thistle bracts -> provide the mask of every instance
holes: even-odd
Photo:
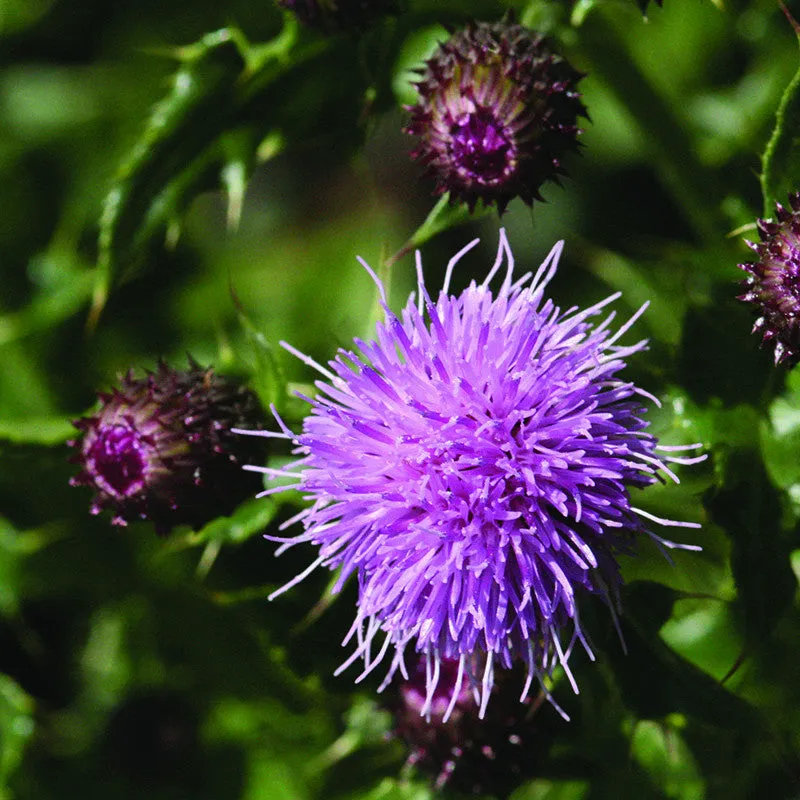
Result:
[[[575,87],[583,75],[550,48],[542,36],[516,23],[505,21],[497,23],[473,23],[441,44],[424,69],[417,85],[421,102],[407,109],[412,116],[405,131],[420,140],[412,154],[435,180],[435,194],[449,193],[451,200],[463,200],[472,211],[478,201],[496,205],[501,214],[511,200],[518,196],[529,205],[541,198],[540,187],[566,173],[562,164],[566,153],[578,149],[578,117],[587,114]]]

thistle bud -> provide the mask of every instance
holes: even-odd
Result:
[[[444,42],[428,62],[417,85],[420,103],[407,109],[412,117],[405,131],[420,140],[412,154],[436,180],[434,194],[450,193],[451,200],[464,200],[472,211],[479,199],[487,205],[496,204],[500,214],[516,196],[529,205],[542,198],[538,189],[548,180],[557,182],[565,172],[562,162],[567,152],[578,149],[578,117],[587,113],[575,87],[583,75],[550,49],[542,36],[516,23],[505,21],[497,23],[473,23]]]
[[[241,468],[241,464],[264,461],[264,438],[235,436],[230,429],[242,426],[261,428],[265,417],[253,392],[227,380],[191,361],[189,371],[173,370],[161,361],[156,371],[138,379],[130,370],[110,393],[98,393],[100,408],[94,415],[74,421],[81,435],[70,444],[77,450],[72,459],[82,467],[70,484],[90,487],[96,491],[90,510],[93,515],[107,509],[113,513],[112,524],[123,525],[136,520],[152,520],[159,535],[182,523],[197,530],[212,519],[232,512],[238,504],[260,489],[260,479]]]
[[[748,290],[737,299],[753,304],[758,315],[752,331],[761,335],[763,344],[774,344],[774,363],[792,366],[800,360],[800,193],[791,193],[789,197],[789,209],[776,203],[777,221],[759,219],[756,224],[762,241],[758,243],[747,242],[760,258],[756,263],[738,264],[749,276],[740,284]]]
[[[479,692],[465,681],[454,696],[459,666],[455,659],[441,662],[439,684],[428,699],[429,667],[420,658],[409,674],[409,680],[401,684],[390,704],[395,720],[394,735],[402,739],[409,748],[408,764],[431,775],[436,789],[448,787],[467,794],[490,794],[495,797],[505,797],[527,779],[535,776],[539,758],[546,749],[550,737],[534,725],[541,698],[529,699],[520,705],[518,687],[506,678],[496,682],[492,690],[495,696],[484,719],[479,717]]]

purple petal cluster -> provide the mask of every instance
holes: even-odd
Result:
[[[505,21],[497,23],[473,23],[441,44],[427,64],[417,85],[421,101],[407,110],[412,114],[406,131],[420,140],[412,154],[436,180],[435,194],[449,192],[450,200],[464,200],[472,211],[478,200],[488,205],[496,204],[501,214],[512,198],[519,197],[529,205],[541,197],[539,190],[543,183],[565,174],[562,161],[568,151],[577,149],[577,118],[586,112],[575,87],[583,75],[550,48],[542,36],[516,23]]]
[[[98,412],[74,423],[82,435],[70,444],[77,450],[73,459],[81,468],[71,485],[92,487],[95,491],[90,513],[97,514],[106,509],[113,511],[112,523],[120,526],[136,520],[151,520],[159,533],[166,533],[177,524],[185,524],[197,529],[218,516],[228,514],[261,486],[257,478],[241,481],[241,462],[263,461],[266,455],[263,443],[255,446],[232,434],[231,428],[241,425],[260,427],[265,418],[254,393],[192,362],[188,371],[174,370],[161,361],[157,371],[139,379],[130,371],[110,393],[99,393],[100,406]]]
[[[306,541],[319,549],[317,560],[276,594],[286,590],[319,566],[340,570],[336,591],[353,575],[358,577],[359,599],[355,622],[345,641],[355,640],[354,652],[341,668],[361,658],[366,675],[391,652],[386,684],[398,670],[407,677],[404,653],[408,649],[429,662],[427,688],[430,706],[444,661],[457,664],[449,717],[466,682],[480,688],[480,716],[485,712],[497,666],[509,668],[520,659],[528,671],[523,697],[534,678],[542,680],[560,663],[574,684],[567,662],[576,641],[589,648],[580,622],[579,597],[588,593],[602,597],[615,612],[621,579],[616,556],[633,552],[642,534],[673,547],[648,529],[648,522],[691,526],[657,519],[631,505],[630,491],[656,482],[668,459],[691,463],[699,459],[659,457],[657,440],[647,430],[645,399],[654,399],[620,376],[627,358],[645,349],[645,342],[619,344],[639,313],[613,334],[611,313],[597,325],[592,322],[618,294],[584,310],[561,311],[544,293],[556,270],[562,244],[556,245],[534,276],[514,277],[513,256],[502,232],[497,259],[486,278],[454,297],[448,289],[456,262],[478,242],[474,240],[451,260],[437,300],[428,296],[418,255],[418,290],[398,317],[389,308],[377,277],[386,316],[371,341],[355,340],[355,350],[340,350],[327,369],[283,345],[323,373],[301,432],[297,437],[282,425],[283,435],[296,443],[297,463],[266,474],[292,479],[311,505],[297,516],[305,531],[284,541],[283,549]],[[496,292],[489,287],[506,265]]]
[[[749,276],[741,283],[747,291],[738,298],[754,305],[758,315],[752,331],[761,335],[763,344],[774,344],[774,360],[776,365],[781,363],[791,366],[800,361],[800,193],[791,193],[789,197],[789,208],[776,204],[776,221],[759,219],[756,224],[762,242],[748,244],[760,258],[756,263],[744,263],[739,265]]]

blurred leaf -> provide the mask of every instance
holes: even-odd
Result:
[[[280,121],[266,112],[269,107],[261,95],[278,78],[324,48],[317,42],[299,52],[295,51],[296,25],[290,21],[276,40],[261,46],[250,46],[236,28],[225,28],[205,36],[198,42],[177,51],[181,66],[174,76],[170,93],[156,105],[143,133],[107,195],[100,225],[98,269],[94,293],[93,316],[100,314],[111,285],[121,267],[135,262],[154,235],[171,227],[174,235],[177,217],[194,193],[206,186],[224,185],[229,194],[229,221],[237,222],[244,189],[244,180],[258,157],[273,157],[281,148],[275,146],[274,133]],[[272,144],[260,152],[259,145],[267,137]]]
[[[75,436],[77,432],[72,423],[73,417],[47,417],[24,419],[6,420],[0,419],[0,439],[16,444],[31,444],[49,446],[61,444]]]
[[[678,731],[664,724],[651,721],[642,721],[637,723],[631,741],[631,755],[645,770],[654,784],[665,797],[677,800],[703,800],[705,796],[705,784],[689,749]]]
[[[51,539],[51,533],[44,531],[28,531],[20,532],[4,517],[0,516],[0,613],[12,616],[18,612],[20,599],[21,567],[24,557],[46,547]]]
[[[800,450],[800,370],[794,370],[788,374],[785,393],[775,399],[769,409],[770,424],[761,423],[761,447],[766,467],[772,481],[781,488],[788,489],[800,482],[800,459],[796,456]]]
[[[5,36],[28,27],[38,21],[52,6],[54,0],[0,0],[0,36]]]
[[[315,762],[315,768],[320,769],[327,768],[331,765],[337,763],[358,750],[367,746],[374,746],[385,742],[392,725],[391,713],[380,708],[374,699],[360,696],[355,698],[346,715],[346,730]]]
[[[271,497],[256,499],[251,499],[239,506],[230,517],[221,517],[205,525],[192,540],[209,541],[213,540],[232,543],[240,543],[265,530],[276,514],[278,505]]]
[[[90,271],[70,272],[69,280],[64,280],[48,291],[38,294],[32,303],[23,310],[0,316],[0,346],[32,333],[49,328],[71,316],[87,303],[91,296],[94,277]]]
[[[18,609],[20,540],[20,535],[11,525],[8,521],[0,516],[0,612],[9,615],[14,614]]]
[[[785,90],[777,111],[775,128],[762,156],[762,166],[761,183],[764,205],[764,218],[774,217],[776,202],[784,203],[789,192],[797,191],[800,186],[800,139],[797,134],[800,129],[800,68]]]
[[[220,155],[214,148],[220,134],[230,123],[226,111],[235,85],[245,71],[246,63],[241,47],[241,37],[229,28],[207,35],[199,42],[178,52],[183,65],[174,76],[171,91],[154,109],[141,138],[121,170],[106,198],[101,223],[99,243],[99,265],[94,301],[94,314],[102,309],[112,278],[120,263],[133,255],[158,230],[162,230],[174,217],[190,191],[196,187]]]
[[[25,746],[34,730],[34,705],[32,699],[8,676],[0,673],[0,798],[9,798],[13,796],[5,791],[9,777],[20,763]]]
[[[414,83],[420,78],[418,70],[424,69],[425,61],[433,55],[439,44],[449,38],[449,32],[441,25],[437,24],[429,27],[420,28],[409,35],[406,39],[395,62],[392,80],[392,86],[396,99],[400,105],[413,105],[420,99]]]
[[[608,251],[597,251],[590,265],[591,271],[616,291],[622,291],[626,302],[635,307],[648,302],[649,304],[644,320],[652,336],[671,345],[677,345],[680,340],[682,319],[685,312],[687,298],[680,285],[682,278],[678,271],[658,269],[658,265],[648,265],[646,270],[615,253]]]
[[[353,800],[432,800],[439,795],[427,785],[409,781],[387,778],[379,783],[375,788],[362,794],[353,795]]]
[[[669,615],[670,604],[676,597],[665,588],[652,584],[637,584],[627,588],[623,600],[623,613],[619,622],[627,654],[612,634],[604,648],[604,658],[612,663],[622,699],[636,717],[642,719],[660,719],[676,711],[721,728],[751,727],[758,722],[757,712],[748,703],[725,689],[714,679],[669,648],[657,635],[657,631]]]
[[[554,781],[539,779],[528,784],[512,794],[510,800],[583,800],[589,793],[591,788],[588,782],[582,781]]]
[[[251,753],[247,769],[246,788],[241,800],[263,800],[268,797],[272,800],[304,800],[311,796],[308,787],[304,786],[301,777],[288,761],[284,754],[275,754],[257,750]]]
[[[768,478],[758,453],[748,449],[740,449],[729,454],[730,464],[724,485],[710,495],[708,506],[712,518],[726,530],[732,541],[731,565],[738,592],[734,606],[741,616],[746,644],[752,645],[769,637],[780,618],[793,601],[798,586],[790,564],[790,548],[782,531],[780,498]]]
[[[729,603],[715,599],[690,597],[677,601],[673,617],[661,628],[660,635],[669,646],[713,677],[723,680],[742,653],[742,638],[736,627]]]

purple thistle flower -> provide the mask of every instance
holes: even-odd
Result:
[[[741,284],[748,290],[738,299],[754,304],[759,315],[753,327],[753,333],[761,333],[763,344],[774,343],[774,364],[784,363],[790,366],[800,361],[800,193],[790,193],[789,198],[790,210],[776,203],[777,221],[757,219],[757,227],[762,241],[758,243],[746,242],[759,256],[759,262],[738,264],[740,268],[747,272],[748,276]]]
[[[642,534],[667,547],[700,548],[668,542],[649,530],[648,523],[689,527],[698,525],[659,519],[631,505],[629,490],[653,484],[662,472],[677,481],[664,462],[693,463],[703,459],[658,456],[659,444],[648,431],[642,399],[656,400],[618,375],[628,357],[643,350],[646,343],[618,344],[644,307],[615,333],[609,331],[613,313],[595,326],[589,321],[620,295],[616,294],[585,310],[561,311],[543,292],[555,273],[563,243],[557,244],[534,276],[513,277],[513,256],[503,231],[496,261],[485,280],[452,297],[448,292],[453,268],[478,240],[463,248],[449,263],[442,291],[434,302],[426,290],[417,253],[418,291],[398,317],[388,307],[382,283],[363,261],[377,285],[386,315],[371,341],[355,340],[356,351],[340,350],[327,369],[283,342],[284,347],[323,374],[301,433],[295,436],[279,419],[282,433],[261,433],[293,441],[299,460],[281,469],[250,467],[273,477],[290,479],[312,504],[285,525],[301,520],[305,531],[285,540],[278,552],[307,541],[320,549],[311,566],[272,595],[283,593],[320,566],[340,569],[334,592],[354,573],[359,581],[358,611],[345,643],[355,638],[355,649],[339,671],[361,658],[366,676],[394,649],[384,687],[398,670],[408,679],[403,652],[409,647],[427,662],[426,714],[432,707],[444,660],[458,664],[445,720],[454,711],[466,680],[480,688],[480,716],[485,712],[497,665],[507,669],[520,659],[527,669],[524,698],[534,677],[542,682],[560,663],[577,692],[567,661],[577,641],[592,655],[580,622],[578,600],[582,592],[601,596],[615,614],[621,580],[616,555],[633,552]],[[506,271],[496,295],[488,286],[506,261]],[[286,490],[285,484],[267,489],[264,495]]]
[[[237,425],[261,426],[265,418],[254,393],[219,376],[190,360],[189,371],[173,370],[161,361],[156,372],[137,379],[131,370],[110,393],[99,393],[100,407],[96,414],[73,423],[83,434],[70,443],[78,451],[72,459],[82,467],[70,484],[91,487],[96,491],[90,510],[93,515],[109,508],[113,513],[112,524],[123,526],[132,521],[150,519],[161,535],[180,523],[198,529],[216,517],[232,513],[236,506],[261,488],[260,480],[241,481],[241,462],[265,460],[265,447],[245,445],[230,430]]]
[[[406,132],[419,138],[419,144],[412,154],[436,180],[435,194],[450,193],[450,200],[462,199],[472,211],[479,200],[502,211],[517,196],[529,205],[542,199],[539,190],[543,183],[566,173],[561,162],[568,151],[577,149],[577,118],[587,112],[575,87],[583,75],[550,49],[542,36],[513,22],[505,21],[497,23],[474,23],[442,43],[423,71],[421,80],[416,84],[422,102],[406,109],[412,114]]]

